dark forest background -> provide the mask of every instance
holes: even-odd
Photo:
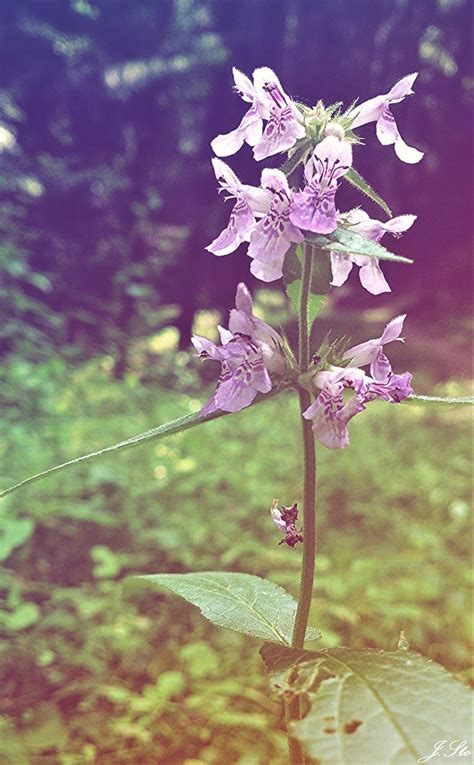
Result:
[[[203,250],[227,221],[228,209],[218,197],[210,163],[210,139],[238,124],[244,104],[232,92],[231,65],[250,73],[258,65],[274,67],[289,93],[305,102],[364,99],[387,91],[400,76],[419,70],[415,97],[395,108],[404,140],[427,152],[420,166],[405,166],[375,140],[373,125],[363,130],[371,149],[358,151],[358,168],[394,207],[394,214],[415,213],[420,217],[412,232],[398,243],[396,250],[417,260],[413,268],[385,267],[395,293],[404,290],[403,309],[424,318],[430,326],[444,316],[465,312],[470,293],[469,264],[472,155],[470,111],[474,82],[470,74],[472,19],[470,3],[463,0],[218,0],[3,0],[0,6],[0,286],[0,350],[40,359],[54,352],[75,361],[106,351],[115,357],[118,377],[125,371],[130,340],[150,334],[171,321],[180,329],[181,347],[188,347],[193,316],[199,307],[229,308],[237,280],[248,277],[248,261],[243,251],[219,260]],[[338,293],[338,302],[350,306],[387,305],[388,298],[365,295],[353,273],[349,287]],[[242,178],[256,183],[260,172],[247,147],[229,161]],[[363,201],[346,188],[339,195],[341,210]],[[378,209],[367,203],[366,208],[377,218]]]

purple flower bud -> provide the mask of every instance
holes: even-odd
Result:
[[[277,528],[286,535],[278,544],[286,544],[293,549],[298,542],[303,542],[302,528],[297,529],[296,523],[298,516],[297,503],[290,507],[283,506],[280,508],[277,507],[277,499],[271,509],[272,518]]]

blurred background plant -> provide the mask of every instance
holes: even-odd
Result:
[[[225,218],[210,165],[209,140],[237,121],[240,105],[230,89],[230,65],[249,71],[263,63],[276,69],[289,93],[305,101],[365,98],[384,91],[401,75],[418,69],[417,96],[402,115],[404,137],[428,153],[420,166],[397,173],[397,161],[373,141],[373,152],[363,152],[363,175],[396,206],[394,213],[417,212],[417,226],[396,245],[398,254],[416,257],[415,266],[385,268],[395,293],[373,300],[353,280],[330,299],[317,331],[367,338],[397,311],[408,311],[407,344],[394,349],[395,368],[413,370],[417,393],[465,394],[471,377],[468,334],[470,203],[470,6],[461,0],[351,2],[162,0],[19,0],[1,5],[0,88],[0,348],[2,355],[1,488],[48,466],[199,409],[216,374],[213,364],[200,366],[187,350],[191,326],[209,336],[217,318],[232,305],[236,282],[243,277],[252,286],[246,256],[215,259],[203,250]],[[281,548],[268,511],[274,495],[286,504],[302,498],[298,411],[290,395],[157,444],[61,474],[1,502],[0,527],[0,763],[10,765],[222,764],[286,763],[286,739],[278,705],[269,699],[253,640],[212,627],[184,602],[148,592],[129,599],[120,582],[130,573],[217,569],[243,571],[266,576],[296,595],[300,552]],[[314,622],[324,633],[323,645],[395,647],[402,628],[411,646],[468,680],[469,641],[466,569],[469,562],[470,438],[469,409],[408,404],[395,408],[375,404],[351,428],[351,449],[338,454],[320,450],[320,530]],[[277,290],[258,292],[259,315],[293,335],[291,310]],[[232,165],[249,182],[257,181],[252,163],[243,151]],[[342,191],[341,208],[355,203],[352,191]]]

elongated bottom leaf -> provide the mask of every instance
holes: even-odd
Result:
[[[268,641],[290,645],[297,604],[293,597],[282,588],[274,583],[260,577],[243,573],[203,572],[182,574],[163,574],[140,576],[133,579],[144,584],[165,588],[178,595],[199,608],[204,616],[215,625],[247,634]],[[307,640],[313,640],[321,636],[318,631],[310,629],[307,633]]]

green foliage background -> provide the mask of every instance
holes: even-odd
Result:
[[[286,504],[301,499],[301,459],[296,401],[288,394],[162,442],[71,470],[9,497],[0,509],[1,590],[7,607],[0,614],[1,764],[109,764],[285,763],[286,741],[279,705],[269,697],[257,653],[258,641],[210,626],[191,606],[170,596],[146,591],[132,597],[121,586],[127,574],[216,569],[248,572],[266,576],[297,595],[300,552],[278,546],[279,536],[270,519],[269,508],[274,495]],[[312,623],[325,633],[321,646],[395,648],[402,628],[411,646],[465,678],[469,659],[468,596],[464,571],[469,560],[469,408],[410,404],[399,406],[372,404],[351,426],[351,449],[335,453],[319,449],[319,551]],[[3,486],[48,465],[113,442],[198,408],[208,391],[196,379],[196,361],[184,353],[165,353],[148,365],[148,379],[143,378],[144,349],[135,348],[135,365],[122,381],[111,379],[112,360],[105,356],[71,370],[57,359],[38,366],[16,359],[7,370],[5,394],[7,404],[2,446]],[[461,384],[449,383],[438,390],[453,395],[465,392]]]

